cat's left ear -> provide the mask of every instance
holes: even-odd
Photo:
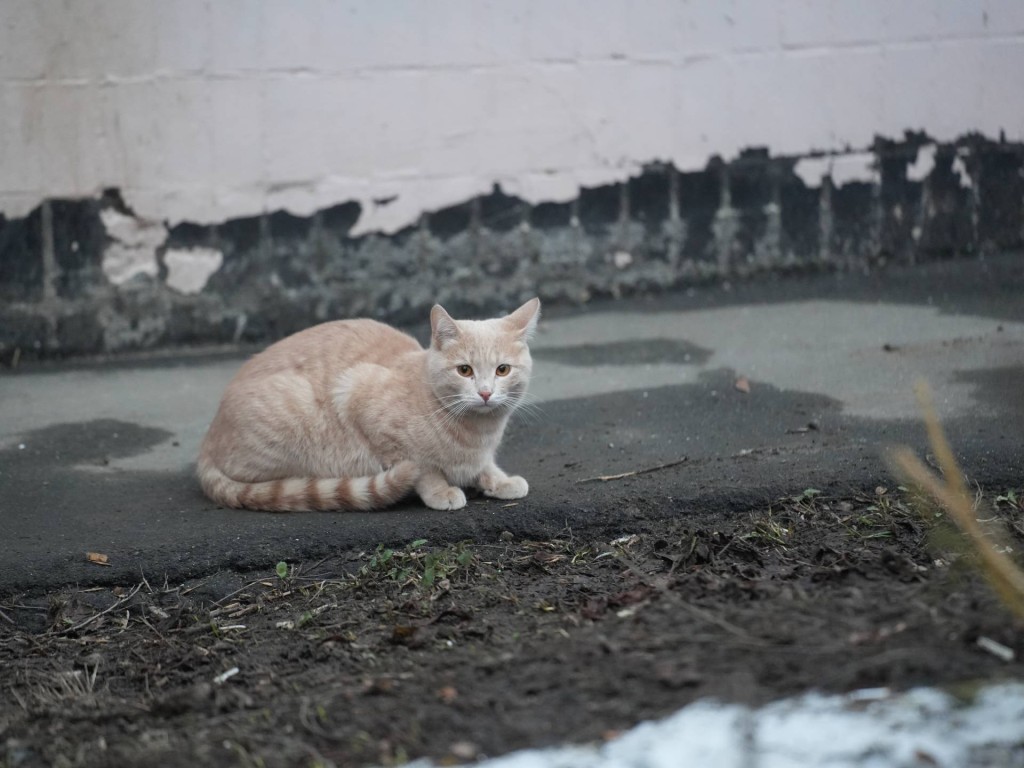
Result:
[[[505,324],[525,342],[529,341],[535,333],[540,316],[541,304],[539,298],[533,298],[504,318]]]

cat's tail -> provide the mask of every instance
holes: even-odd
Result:
[[[403,461],[386,470],[373,475],[349,478],[291,478],[262,482],[247,483],[234,480],[223,473],[211,461],[200,459],[197,475],[204,492],[212,500],[226,507],[265,511],[322,511],[341,510],[362,511],[379,509],[397,502],[412,490],[419,476],[419,470],[415,462]]]

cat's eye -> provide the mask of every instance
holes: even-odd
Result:
[[[507,376],[510,372],[511,366],[507,364],[500,364],[496,369],[496,374],[501,377]]]
[[[466,364],[463,364],[456,367],[456,370],[460,376],[469,377],[473,375],[473,370],[471,366]]]

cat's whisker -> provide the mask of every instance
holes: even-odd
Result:
[[[441,404],[439,407],[430,413],[430,417],[432,418],[444,412],[451,414],[453,408],[459,405],[463,401],[464,396],[460,394],[444,396],[438,398],[438,400]]]
[[[445,412],[441,419],[441,426],[446,428],[457,422],[462,415],[471,407],[471,403],[460,396],[460,399],[444,409]]]
[[[520,418],[531,423],[536,423],[542,420],[544,414],[542,408],[536,403],[535,399],[525,396],[516,399],[510,405],[515,418]]]
[[[522,399],[514,402],[514,406],[516,409],[533,410],[541,410],[541,407],[536,400]]]
[[[537,399],[528,393],[518,392],[516,393],[508,394],[508,400],[516,407],[536,407]]]
[[[450,409],[457,403],[449,403],[442,405],[433,411],[429,415],[430,417],[434,417],[444,412],[450,412]]]

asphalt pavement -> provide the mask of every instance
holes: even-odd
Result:
[[[1024,254],[887,269],[864,275],[760,276],[737,284],[717,283],[656,297],[597,301],[579,308],[547,307],[534,345],[534,409],[512,420],[499,459],[503,467],[530,480],[531,495],[514,503],[476,497],[459,512],[432,512],[414,499],[384,512],[271,514],[219,509],[203,497],[193,476],[195,454],[225,385],[246,356],[240,351],[31,365],[0,372],[0,594],[81,585],[191,579],[229,570],[272,569],[275,562],[318,559],[340,550],[412,541],[493,540],[506,530],[518,536],[545,536],[568,529],[596,534],[627,533],[651,519],[707,508],[728,516],[811,487],[837,495],[895,483],[882,454],[895,443],[927,450],[912,387],[920,377],[931,383],[940,416],[970,481],[995,490],[1024,487]],[[106,554],[107,566],[88,562],[85,552]],[[423,340],[426,326],[411,329]]]

